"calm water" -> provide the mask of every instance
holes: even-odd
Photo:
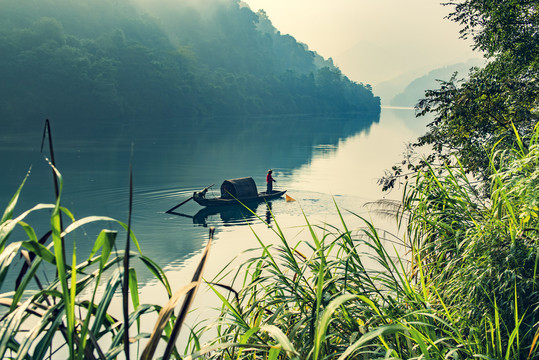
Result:
[[[308,240],[303,212],[313,224],[339,224],[334,202],[342,209],[368,216],[364,203],[389,195],[382,193],[375,181],[401,157],[405,144],[424,131],[425,119],[414,119],[413,110],[383,109],[380,117],[359,116],[337,117],[292,116],[278,117],[202,119],[170,119],[139,121],[135,124],[109,123],[96,121],[88,124],[56,127],[52,118],[52,130],[57,165],[64,178],[63,203],[77,218],[93,215],[105,215],[127,222],[128,192],[128,175],[131,147],[133,143],[134,198],[132,226],[144,253],[166,269],[174,290],[183,285],[191,278],[191,270],[207,240],[209,226],[216,226],[216,235],[206,272],[207,279],[219,272],[234,256],[247,249],[258,246],[253,230],[266,242],[275,242],[275,222],[264,204],[253,208],[260,217],[270,222],[269,227],[256,217],[236,209],[218,213],[206,212],[192,201],[176,210],[178,214],[169,214],[164,212],[191,196],[193,192],[214,183],[213,192],[217,196],[222,180],[252,175],[260,189],[264,189],[266,169],[273,168],[277,188],[285,188],[297,202],[271,201],[271,210],[290,241]],[[32,170],[16,210],[17,214],[39,202],[51,203],[54,199],[51,173],[40,152],[42,124],[38,122],[33,126],[12,126],[0,135],[0,152],[4,169],[0,184],[0,205],[5,206],[31,166]],[[89,252],[99,228],[88,226],[69,237],[68,242],[76,241],[77,253],[83,254]],[[48,212],[42,212],[27,219],[37,229],[38,235],[46,230]],[[146,289],[159,288],[140,264],[135,264]],[[357,218],[345,212],[349,226],[361,226]],[[158,296],[159,291],[143,291],[142,298]],[[23,232],[17,232],[10,240],[23,240]],[[103,228],[114,224],[102,223]]]

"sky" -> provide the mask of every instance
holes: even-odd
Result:
[[[459,39],[459,26],[444,17],[450,12],[451,8],[442,6],[438,0],[250,0],[244,0],[255,13],[260,9],[265,10],[274,26],[284,34],[289,34],[326,58],[331,57],[344,73],[353,80],[373,85],[386,81],[407,73],[425,73],[439,67],[464,62],[473,57],[480,58],[480,54],[472,51],[470,42]]]

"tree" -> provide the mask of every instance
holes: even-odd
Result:
[[[460,32],[463,38],[472,38],[475,44],[475,48],[483,51],[491,58],[508,52],[518,56],[517,62],[522,61],[526,62],[535,61],[539,42],[539,3],[534,0],[468,0],[464,1],[454,1],[444,4],[454,6],[454,10],[448,17],[463,26]]]
[[[485,67],[472,69],[468,80],[458,80],[455,74],[449,81],[441,82],[440,88],[426,92],[426,98],[420,101],[416,107],[417,115],[434,114],[434,121],[429,124],[427,133],[419,138],[415,146],[428,145],[433,147],[435,153],[429,160],[436,158],[447,164],[455,156],[459,159],[464,167],[478,178],[487,179],[490,174],[486,151],[490,150],[497,142],[499,149],[511,147],[515,128],[524,139],[524,146],[538,121],[539,84],[537,79],[539,74],[539,0],[465,0],[449,2],[444,5],[455,7],[448,17],[461,25],[461,37],[473,39],[475,49],[483,51],[489,62]],[[403,174],[402,166],[396,166],[392,175],[381,180],[385,188],[391,188],[395,183],[394,176]],[[408,162],[408,169],[418,170],[417,164]]]
[[[195,6],[193,2],[169,2],[155,7],[155,13],[143,13],[128,0],[109,1],[103,0],[26,0],[0,0],[0,76],[4,86],[0,87],[0,114],[12,121],[44,117],[86,120],[97,118],[119,119],[227,114],[231,115],[363,111],[379,111],[379,101],[364,86],[349,82],[334,66],[328,67],[322,82],[316,72],[325,62],[316,54],[290,36],[284,36],[277,32],[266,17],[267,33],[258,29],[260,17],[238,0],[214,0]],[[201,13],[200,6],[207,6],[210,11]]]

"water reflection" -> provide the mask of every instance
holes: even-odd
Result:
[[[198,189],[213,182],[219,182],[225,179],[252,176],[257,182],[263,183],[268,167],[287,172],[309,163],[313,155],[313,148],[321,150],[326,154],[336,150],[339,141],[359,132],[367,132],[371,125],[379,122],[379,114],[355,114],[344,116],[279,116],[228,118],[201,118],[134,120],[128,123],[96,119],[93,123],[80,124],[75,121],[51,121],[58,167],[66,176],[66,187],[74,192],[84,192],[90,188],[125,188],[132,144],[135,150],[133,161],[136,184],[160,189],[169,187],[184,188],[192,186]],[[7,176],[0,179],[1,191],[8,189],[15,190],[31,164],[40,164],[40,170],[48,172],[39,153],[42,124],[29,125],[23,124],[11,134],[4,134],[0,140],[0,151],[4,156]],[[11,194],[0,193],[0,199],[9,199]]]
[[[128,174],[131,143],[135,149],[133,161],[135,194],[133,216],[133,228],[145,254],[160,264],[180,264],[202,248],[207,238],[206,225],[217,226],[218,235],[234,231],[242,237],[246,236],[241,229],[248,223],[263,223],[253,213],[244,209],[202,210],[192,202],[181,207],[181,214],[189,217],[164,213],[169,209],[208,184],[219,183],[224,179],[252,176],[259,186],[264,186],[267,169],[274,168],[279,187],[304,191],[306,200],[311,189],[292,175],[311,163],[318,155],[328,159],[337,153],[344,140],[358,134],[368,134],[372,126],[379,122],[379,115],[355,115],[344,116],[282,116],[226,118],[155,119],[125,122],[108,121],[97,119],[92,123],[79,124],[75,121],[60,122],[51,119],[57,166],[64,176],[63,205],[73,212],[76,218],[93,215],[104,215],[126,221],[128,205]],[[40,202],[52,203],[54,199],[50,169],[39,153],[42,123],[26,124],[2,134],[0,146],[5,171],[0,180],[0,204],[7,204],[32,163],[32,173],[22,193],[15,213],[19,213]],[[287,206],[283,199],[270,204],[269,210],[264,203],[250,209],[267,222],[272,224],[272,212],[278,217],[285,215],[302,218],[299,206]],[[89,253],[99,230],[88,226],[78,235],[77,248],[82,254]],[[333,208],[330,196],[326,205],[305,200],[302,204],[304,210]],[[38,233],[49,226],[50,218],[43,216],[43,224],[37,226]],[[315,191],[327,193],[324,182],[312,187]],[[322,179],[309,178],[311,184]],[[98,224],[107,228],[115,224]],[[14,238],[19,241],[23,235]],[[119,240],[118,247],[124,247]]]
[[[242,204],[211,207],[204,207],[193,215],[181,212],[180,210],[168,211],[167,213],[176,215],[180,217],[192,219],[193,224],[206,227],[211,226],[237,226],[248,225],[255,221],[260,221],[264,220],[267,225],[271,224],[272,220],[272,201],[284,201],[282,200],[273,200],[266,203],[260,203],[241,205]]]

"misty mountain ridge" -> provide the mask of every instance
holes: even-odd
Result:
[[[380,100],[372,94],[372,88],[351,81],[333,64],[290,36],[281,34],[263,11],[255,13],[240,0],[180,1],[115,0],[60,0],[38,1],[0,0],[1,11],[0,16],[0,75],[3,85],[0,89],[0,109],[7,119],[22,119],[51,117],[82,118],[102,117],[123,119],[132,118],[254,114],[379,112]]]
[[[482,66],[485,60],[478,58],[474,58],[464,62],[448,65],[433,69],[426,73],[420,69],[405,73],[390,80],[382,82],[374,86],[374,91],[377,96],[380,96],[382,104],[391,106],[410,107],[414,107],[420,99],[422,99],[426,90],[438,88],[439,84],[438,80],[448,81],[454,73],[457,72],[457,78],[466,78],[471,67]]]

